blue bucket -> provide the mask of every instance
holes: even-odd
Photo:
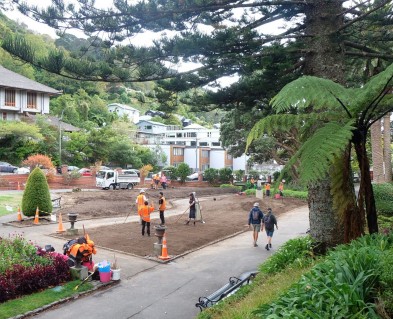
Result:
[[[102,262],[98,263],[98,268],[99,272],[110,272],[110,263],[109,263],[105,261],[106,262],[100,263]]]

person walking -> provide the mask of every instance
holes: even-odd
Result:
[[[154,207],[152,203],[149,207],[148,205],[148,201],[145,201],[143,206],[140,208],[139,213],[140,216],[142,221],[142,235],[143,237],[145,233],[145,229],[147,226],[147,234],[150,238],[150,214],[154,211]]]
[[[164,212],[166,208],[166,200],[163,194],[163,192],[160,192],[159,195],[159,213],[161,221],[161,225],[165,225],[165,221]]]
[[[267,236],[267,243],[265,247],[266,250],[270,250],[271,247],[272,249],[272,245],[271,243],[274,231],[274,226],[275,224],[277,231],[278,229],[278,227],[276,217],[273,215],[272,210],[271,208],[268,208],[266,213],[263,218],[263,223]]]
[[[195,227],[196,209],[196,201],[193,193],[190,193],[189,196],[189,218],[187,222],[186,221],[186,225],[190,225],[189,224],[191,220],[192,219],[193,219],[193,223]]]
[[[249,214],[248,223],[248,227],[252,226],[253,233],[254,247],[258,246],[257,242],[258,238],[258,235],[261,230],[261,223],[263,219],[264,216],[262,211],[261,211],[259,207],[259,203],[255,202]]]

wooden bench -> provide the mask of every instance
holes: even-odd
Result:
[[[238,277],[230,277],[228,283],[217,290],[210,295],[206,297],[199,297],[198,302],[194,305],[199,308],[201,312],[204,309],[212,306],[220,301],[225,298],[236,292],[240,287],[246,284],[249,284],[251,280],[255,277],[258,271],[251,271],[243,273]]]

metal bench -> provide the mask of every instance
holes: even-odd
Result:
[[[204,309],[212,306],[220,301],[225,298],[236,292],[240,287],[246,284],[249,284],[259,271],[251,271],[243,273],[238,277],[230,277],[228,283],[217,290],[207,297],[199,297],[198,302],[194,305],[199,308],[201,312]]]

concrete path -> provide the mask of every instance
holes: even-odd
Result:
[[[199,309],[194,306],[199,297],[208,295],[228,282],[229,277],[239,275],[244,272],[254,270],[282,244],[289,239],[304,234],[309,227],[308,218],[308,208],[305,206],[281,215],[278,219],[279,230],[275,232],[273,240],[273,248],[270,252],[264,249],[265,233],[260,233],[259,247],[253,247],[252,235],[250,231],[199,250],[166,264],[161,264],[148,260],[123,254],[116,253],[117,260],[122,269],[122,279],[120,284],[111,288],[60,306],[35,316],[39,318],[58,319],[79,317],[99,319],[121,319],[125,318],[150,319],[158,318],[183,319],[193,318],[199,313]],[[57,225],[44,226],[15,229],[16,227],[0,226],[0,236],[7,235],[15,230],[19,232],[24,232],[26,237],[42,245],[50,243],[55,247],[57,251],[61,251],[64,240],[60,240],[44,235],[56,231]],[[108,220],[102,220],[84,221],[85,227],[93,227],[100,224],[117,223],[123,223],[125,218],[115,218]],[[98,248],[98,253],[93,260],[98,261],[106,259],[113,260],[113,252]],[[168,215],[183,212],[180,208],[184,203],[179,202],[176,210],[168,211]],[[138,216],[131,216],[131,220],[136,220]],[[168,243],[168,250],[170,255],[170,243]],[[6,218],[2,217],[0,222]],[[66,228],[70,227],[65,223]]]

